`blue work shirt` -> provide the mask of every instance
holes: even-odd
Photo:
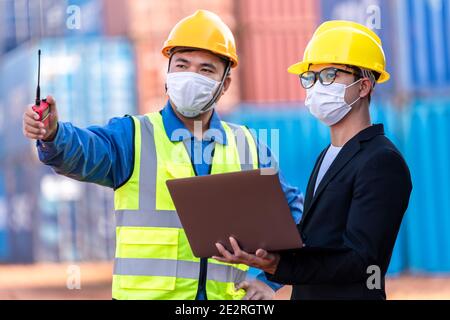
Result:
[[[106,126],[91,126],[85,129],[78,128],[67,122],[58,122],[58,129],[54,140],[50,142],[37,141],[38,154],[40,161],[47,165],[52,166],[56,173],[81,181],[90,182],[115,189],[127,181],[131,175],[133,167],[134,133],[134,127],[133,120],[129,117],[118,117],[110,120]],[[211,118],[209,129],[205,132],[201,141],[190,133],[171,107],[168,101],[166,105],[161,111],[162,118],[167,135],[171,141],[182,141],[189,144],[190,148],[188,148],[196,175],[208,175],[210,171],[211,153],[201,152],[211,143],[227,144],[227,138],[218,114],[214,111]],[[294,219],[297,224],[300,220],[303,208],[303,196],[298,190],[287,183],[279,171],[280,182]],[[256,139],[259,155],[259,164],[261,168],[274,167],[279,168],[268,147]],[[257,279],[262,281],[269,285],[272,289],[277,290],[283,286],[267,280],[264,272],[257,274]],[[187,134],[176,134],[175,130],[183,129]]]

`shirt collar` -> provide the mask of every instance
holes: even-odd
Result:
[[[179,119],[177,115],[172,108],[170,101],[167,101],[166,105],[161,111],[162,118],[165,130],[168,137],[172,142],[182,141],[193,138],[192,134],[186,127],[183,122]],[[223,145],[227,145],[227,138],[226,133],[222,125],[221,120],[219,116],[214,109],[210,122],[209,129],[204,133],[203,138],[204,141],[214,141]]]

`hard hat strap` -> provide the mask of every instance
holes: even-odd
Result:
[[[208,102],[204,108],[202,108],[201,113],[203,113],[209,110],[217,100],[220,96],[222,92],[223,86],[224,88],[224,83],[226,79],[229,74],[232,65],[232,61],[230,60],[229,60],[226,68],[222,78],[220,84],[216,90],[216,91],[212,99]]]

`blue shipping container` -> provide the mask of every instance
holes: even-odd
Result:
[[[41,93],[43,97],[50,93],[56,98],[60,120],[72,122],[81,127],[96,124],[105,124],[110,118],[127,114],[133,114],[137,112],[136,98],[134,54],[132,45],[126,39],[106,39],[91,37],[87,39],[75,38],[43,40],[39,46],[23,46],[5,55],[0,64],[0,93],[3,98],[0,102],[0,108],[3,121],[0,121],[0,131],[4,143],[0,151],[0,156],[15,153],[19,153],[30,147],[30,141],[22,135],[22,115],[27,105],[34,102],[35,92],[37,81],[37,54],[38,48],[42,48]]]
[[[110,259],[114,250],[112,220],[112,192],[100,187],[74,182],[81,193],[73,200],[55,199],[49,200],[43,193],[42,178],[56,175],[38,162],[35,153],[34,142],[25,138],[22,133],[22,115],[27,105],[34,101],[37,72],[37,49],[42,48],[42,61],[41,88],[42,96],[51,93],[57,100],[60,121],[69,121],[80,127],[96,124],[103,125],[112,117],[137,113],[136,99],[134,54],[132,45],[126,39],[112,38],[107,39],[91,37],[83,39],[77,37],[65,39],[47,39],[35,46],[23,46],[8,53],[0,63],[0,94],[4,97],[0,102],[0,140],[2,144],[0,151],[0,166],[8,176],[4,180],[7,191],[4,197],[7,215],[6,228],[0,228],[0,254],[5,253],[0,261],[15,262],[30,262],[35,259],[49,261],[86,260]]]
[[[383,90],[375,90],[376,94],[391,93],[413,92],[422,95],[433,95],[437,92],[449,94],[450,84],[450,0],[400,0],[396,1],[380,0],[321,0],[322,21],[334,19],[344,19],[361,23],[369,27],[381,37],[387,60],[387,69],[391,74],[393,80],[383,85]]]
[[[7,212],[5,194],[5,183],[6,183],[4,174],[2,169],[0,167],[0,262],[5,261],[9,254],[8,236],[7,221]]]
[[[396,53],[396,62],[399,68],[396,70],[399,74],[399,88],[409,91],[412,90],[425,94],[438,90],[444,93],[449,93],[450,85],[450,1],[446,0],[401,0],[397,1],[392,1],[395,15],[395,21],[397,25],[394,29],[396,33],[396,46],[398,49]]]
[[[0,55],[4,52],[10,51],[26,41],[66,35],[73,36],[97,36],[103,34],[104,30],[103,11],[104,0],[41,0],[37,1],[33,0],[0,0]]]
[[[395,49],[396,43],[392,33],[393,27],[391,5],[392,1],[386,0],[321,0],[321,22],[329,20],[350,20],[365,25],[374,31],[381,39],[386,57],[387,69],[391,74],[392,80],[382,85],[382,90],[375,90],[376,95],[384,95],[388,93],[393,93],[394,85],[397,81],[395,70],[396,61],[394,60],[395,56]]]

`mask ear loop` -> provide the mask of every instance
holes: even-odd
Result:
[[[212,99],[207,103],[205,107],[202,108],[201,113],[207,112],[213,105],[217,100],[222,92],[222,88],[223,90],[225,80],[229,73],[231,68],[232,63],[233,62],[229,61],[226,68],[219,86],[216,90],[216,91]]]
[[[353,86],[354,85],[359,82],[363,80],[363,78],[361,78],[351,84],[345,87],[345,89],[346,89]],[[361,99],[360,95],[356,100],[349,104],[347,103],[348,106],[351,107],[357,102]]]

